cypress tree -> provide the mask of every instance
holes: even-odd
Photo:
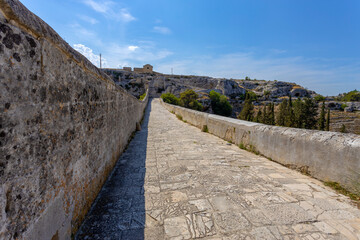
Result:
[[[294,127],[298,128],[302,128],[303,127],[304,117],[304,105],[303,101],[298,98],[294,103]]]
[[[270,123],[271,125],[275,125],[275,113],[274,109],[275,105],[274,103],[271,103],[270,118]]]
[[[288,103],[287,99],[283,100],[285,101],[282,101],[279,107],[279,112],[277,118],[277,124],[280,126],[285,126],[286,112],[287,107]]]
[[[264,107],[264,109],[262,117],[262,123],[267,124],[268,124],[268,117],[267,108],[267,104],[265,104]]]
[[[304,125],[303,127],[307,129],[314,129],[316,128],[317,120],[316,118],[317,114],[317,109],[318,107],[316,103],[313,99],[307,98],[305,98],[304,107]]]
[[[260,106],[256,116],[255,118],[255,122],[262,123],[262,115],[261,106]]]
[[[326,129],[324,130],[329,131],[330,131],[330,110],[328,107],[326,122]]]
[[[253,119],[253,111],[254,107],[250,98],[249,94],[246,94],[246,99],[244,105],[244,106],[238,117],[240,119],[248,121],[252,121]]]
[[[321,110],[318,122],[318,129],[324,131],[325,129],[325,102],[323,101]]]
[[[294,113],[293,108],[292,99],[291,95],[289,95],[289,99],[286,112],[285,119],[285,126],[288,127],[293,127],[294,125]]]

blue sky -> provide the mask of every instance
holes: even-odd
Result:
[[[91,60],[94,64],[99,65],[98,53],[102,53],[106,67],[141,66],[149,62],[157,72],[170,73],[172,67],[175,74],[189,74],[231,78],[243,78],[247,76],[258,79],[287,81],[294,82],[324,95],[332,95],[360,88],[360,0],[354,0],[228,0],[155,0],[151,1],[139,0],[46,0],[20,0],[23,4],[49,24],[72,46]]]

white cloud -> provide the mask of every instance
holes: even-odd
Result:
[[[128,48],[130,51],[134,51],[140,47],[136,46],[128,46]]]
[[[101,51],[102,55],[102,67],[115,67],[121,68],[125,66],[131,66],[133,67],[142,65],[148,63],[152,64],[157,61],[162,60],[166,58],[173,53],[165,49],[157,49],[153,43],[149,42],[145,42],[146,44],[143,43],[138,46],[134,45],[122,45],[115,43],[105,44]],[[93,50],[83,44],[74,44],[73,47],[91,61],[95,65],[99,67],[100,62],[100,58],[98,54],[95,54]]]
[[[93,25],[98,23],[98,20],[95,19],[91,17],[84,15],[79,15],[79,17],[80,19]]]
[[[131,15],[127,9],[124,8],[120,10],[120,17],[122,21],[126,22],[130,22],[136,20],[136,18]]]
[[[108,45],[106,52],[110,55],[112,60],[114,60],[110,62],[114,65],[119,61],[126,61],[134,64],[141,63],[151,63],[158,60],[161,60],[173,54],[171,52],[165,49],[157,49],[152,42],[147,42],[142,44],[139,46],[126,46],[115,43]]]
[[[87,0],[83,0],[83,3],[92,8],[93,10],[102,14],[106,17],[116,21],[126,22],[124,23],[130,22],[135,20],[137,19],[133,16],[132,16],[128,9],[124,8],[122,8],[116,3],[112,1],[103,1]]]
[[[165,35],[170,34],[171,34],[171,30],[168,28],[167,27],[155,26],[153,29],[154,32],[160,33]]]
[[[100,65],[100,56],[94,53],[92,49],[82,44],[74,44],[73,46],[75,50],[76,50],[82,54],[83,55],[96,66],[99,67]],[[102,67],[108,67],[108,64],[106,59],[102,57],[101,59]]]

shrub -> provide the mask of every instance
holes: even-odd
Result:
[[[345,104],[342,104],[340,108],[341,108],[342,111],[344,111],[346,107],[349,107]]]
[[[343,101],[360,101],[360,91],[354,90],[352,91],[351,91],[345,94],[341,99]]]
[[[325,101],[325,97],[319,94],[320,95],[316,95],[314,98],[314,100],[318,102]]]
[[[208,133],[208,126],[207,125],[203,125],[202,132],[204,132]]]
[[[220,94],[213,90],[212,90],[209,95],[210,96],[212,109],[214,112],[216,114],[224,116],[230,116],[232,113],[232,107],[225,96]]]
[[[245,100],[247,98],[252,101],[257,101],[257,96],[254,92],[250,91],[247,91],[246,94],[248,96],[245,96]]]
[[[177,114],[176,113],[176,117],[180,120],[181,120],[182,122],[183,118],[181,115]]]
[[[140,101],[144,100],[144,99],[146,96],[146,92],[140,96],[139,99]]]
[[[341,133],[347,133],[346,127],[343,123],[340,130]]]
[[[180,102],[183,107],[189,108],[195,110],[201,111],[203,108],[203,107],[197,100],[198,95],[194,90],[190,89],[188,89],[180,94]]]
[[[245,150],[246,150],[246,146],[242,143],[240,143],[239,148]]]
[[[175,105],[180,105],[180,101],[179,98],[178,98],[174,95],[170,93],[165,93],[161,95],[161,99],[162,98],[164,102]]]

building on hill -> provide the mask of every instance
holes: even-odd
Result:
[[[123,67],[123,70],[131,72],[132,70],[132,68],[130,67]]]
[[[143,73],[153,73],[153,66],[149,64],[147,64],[142,67],[144,68],[134,68],[134,72]]]

